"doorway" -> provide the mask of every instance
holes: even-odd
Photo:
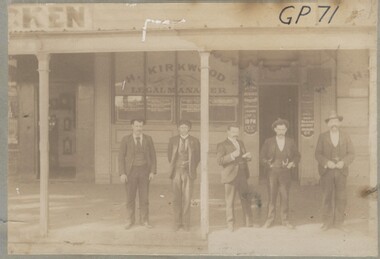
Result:
[[[263,85],[259,87],[259,122],[260,150],[264,143],[265,139],[269,138],[275,135],[275,134],[271,126],[274,121],[279,118],[285,119],[289,121],[289,128],[286,134],[289,137],[294,139],[298,146],[298,85]],[[267,175],[262,166],[260,164],[260,180],[265,180]],[[298,169],[294,168],[292,172],[292,180],[298,180]]]
[[[51,84],[49,94],[49,173],[49,177],[53,179],[66,179],[75,178],[76,174],[76,90],[74,84],[61,83],[59,84]]]

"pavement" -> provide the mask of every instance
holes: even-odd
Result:
[[[49,233],[47,237],[41,237],[39,233],[39,184],[37,180],[28,181],[16,179],[8,182],[8,254],[90,254],[117,255],[121,254],[176,255],[298,255],[377,256],[377,231],[368,228],[370,198],[361,198],[358,194],[361,187],[349,185],[346,221],[347,233],[333,228],[325,233],[320,230],[320,186],[300,186],[293,183],[290,196],[290,216],[292,223],[297,226],[294,231],[278,225],[268,229],[243,227],[240,203],[238,199],[235,207],[237,222],[237,230],[231,233],[226,230],[225,217],[224,190],[219,181],[211,180],[209,192],[210,198],[209,209],[210,229],[207,241],[201,238],[200,226],[199,181],[195,190],[192,205],[192,227],[189,232],[172,230],[171,188],[169,180],[153,182],[150,187],[150,222],[155,228],[149,229],[137,225],[129,230],[125,230],[125,191],[123,185],[98,185],[91,183],[68,181],[51,181],[49,185]],[[251,187],[260,195],[261,209],[257,204],[253,206],[257,224],[262,225],[265,221],[267,194],[266,184],[262,183],[258,186]]]

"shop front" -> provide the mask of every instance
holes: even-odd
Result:
[[[192,134],[200,138],[202,145],[202,160],[199,172],[203,189],[209,182],[218,184],[220,169],[216,162],[216,145],[226,138],[227,124],[239,124],[242,133],[241,137],[253,157],[250,167],[252,184],[262,184],[266,176],[259,163],[259,152],[264,140],[272,135],[271,122],[280,117],[290,121],[288,135],[295,139],[302,156],[300,164],[293,172],[293,181],[300,185],[316,184],[319,180],[314,153],[319,134],[327,128],[324,121],[332,109],[344,116],[343,128],[351,135],[357,154],[348,182],[358,185],[376,183],[376,142],[372,141],[376,139],[376,14],[373,1],[338,1],[321,17],[321,7],[318,3],[289,5],[272,3],[240,4],[166,4],[164,10],[155,4],[119,4],[10,5],[9,10],[9,63],[16,71],[8,92],[11,111],[9,115],[9,149],[14,160],[12,169],[15,174],[29,174],[41,179],[41,186],[45,186],[48,172],[51,178],[68,178],[106,184],[119,182],[117,155],[122,137],[130,133],[129,122],[134,117],[146,118],[145,132],[153,137],[158,157],[158,181],[168,181],[167,145],[170,137],[177,133],[176,125],[181,118],[193,121]],[[353,18],[352,12],[363,10]],[[306,5],[310,10],[310,14],[303,11]]]

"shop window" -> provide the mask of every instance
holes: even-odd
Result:
[[[215,123],[222,122],[238,122],[238,97],[210,97],[209,104],[209,113],[210,121]],[[188,119],[196,122],[200,120],[200,96],[194,97],[181,97],[180,102],[180,117],[184,119]]]
[[[125,121],[128,121],[134,118],[143,118],[145,117],[144,106],[144,100],[143,96],[115,96],[116,121],[120,122]]]
[[[147,120],[152,121],[166,121],[170,122],[174,121],[174,101],[173,97],[159,97],[147,96],[146,99],[146,116]]]

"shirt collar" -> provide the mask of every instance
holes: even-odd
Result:
[[[139,137],[140,137],[140,141],[142,141],[143,137],[143,134],[142,134],[139,136],[137,136],[133,134],[134,141],[136,142],[136,138]]]
[[[185,139],[187,139],[189,135],[190,134],[188,134],[184,136],[180,135],[180,138]]]

